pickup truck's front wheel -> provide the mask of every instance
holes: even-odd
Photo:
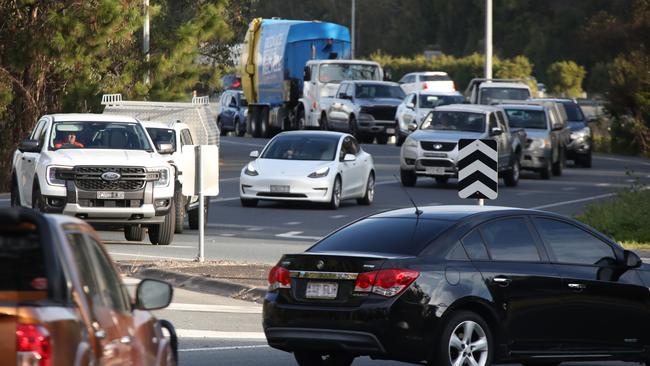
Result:
[[[188,220],[190,229],[195,230],[199,230],[199,209],[198,205],[195,209],[188,212]],[[204,227],[207,226],[209,213],[209,202],[210,204],[209,198],[206,197],[204,203]]]
[[[167,214],[164,219],[164,222],[160,224],[151,226],[148,228],[150,242],[154,245],[169,245],[172,241],[174,236],[175,224],[175,204],[172,200],[172,206]]]
[[[400,172],[400,178],[402,185],[408,187],[414,187],[417,181],[417,176],[414,171],[401,169]]]
[[[506,186],[510,187],[514,187],[518,185],[518,183],[520,175],[520,165],[519,158],[520,157],[516,156],[514,158],[515,160],[512,165],[511,169],[506,172],[504,176],[504,181]]]
[[[182,192],[179,188],[175,194],[174,198],[176,211],[175,214],[175,233],[183,233],[184,227],[184,220],[186,212],[186,203],[185,205],[186,200],[182,193]]]
[[[124,227],[124,235],[126,240],[129,241],[142,241],[144,240],[145,232],[145,228],[140,225],[128,225]]]

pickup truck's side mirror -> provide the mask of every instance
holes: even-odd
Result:
[[[259,156],[259,151],[255,150],[253,151],[251,151],[249,155],[250,158],[258,158]]]
[[[415,123],[409,123],[407,127],[409,131],[415,131],[417,128],[417,124]]]
[[[138,284],[136,292],[135,308],[141,310],[155,310],[167,307],[171,302],[173,295],[173,289],[171,285],[165,282],[151,279],[144,279]]]
[[[414,103],[410,102],[406,104],[406,108],[414,110],[412,109],[415,109],[415,107]]]
[[[26,139],[22,141],[21,141],[18,146],[18,150],[24,153],[25,152],[29,152],[36,153],[40,152],[39,140]]]
[[[490,131],[490,136],[498,136],[503,134],[503,130],[501,128],[497,127],[493,127]]]
[[[175,152],[173,144],[163,143],[159,144],[157,144],[157,150],[159,154],[171,154]]]
[[[625,249],[624,254],[624,266],[631,269],[640,267],[642,265],[642,261],[640,257],[634,252]]]
[[[304,81],[311,81],[311,68],[308,66],[307,65],[304,69],[303,78]]]
[[[561,123],[555,123],[554,125],[553,123],[552,129],[555,130],[562,130],[564,127],[565,126]]]
[[[341,99],[353,100],[352,99],[354,98],[351,95],[347,94],[341,94]]]

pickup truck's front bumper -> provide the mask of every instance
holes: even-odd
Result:
[[[523,157],[521,161],[521,168],[527,170],[540,170],[545,168],[548,164],[552,162],[552,151],[550,147],[545,148],[528,148],[523,151]]]
[[[376,120],[372,115],[364,113],[360,113],[357,122],[357,128],[360,133],[378,135],[395,135],[395,120]]]

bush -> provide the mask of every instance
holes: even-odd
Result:
[[[547,80],[549,89],[552,94],[575,98],[579,97],[583,94],[582,83],[586,75],[585,69],[572,61],[559,61],[550,65],[547,70]]]
[[[650,216],[647,215],[650,210],[650,191],[638,186],[634,187],[620,192],[615,199],[591,204],[586,207],[585,212],[577,217],[581,221],[595,228],[605,234],[620,242],[633,242],[650,244]]]

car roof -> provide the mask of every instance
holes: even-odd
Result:
[[[320,64],[355,64],[374,65],[378,65],[378,63],[374,61],[362,60],[346,60],[336,59],[328,60],[330,59],[326,60],[310,60],[306,63],[311,64],[315,63]]]
[[[141,121],[144,126],[148,128],[151,127],[156,128],[175,129],[179,129],[190,128],[187,124],[179,122],[176,122],[172,124],[172,122],[167,123],[159,121]]]
[[[499,107],[506,109],[506,108],[510,108],[524,110],[543,110],[547,107],[545,106],[540,104],[522,103],[521,104],[517,103],[510,103],[506,104],[499,104]]]
[[[395,82],[385,81],[365,80],[346,80],[348,81],[343,81],[343,83],[349,83],[365,85],[383,85],[397,86],[401,85]]]
[[[288,131],[280,133],[276,136],[281,136],[296,135],[308,137],[319,136],[328,136],[335,137],[351,136],[350,134],[341,132],[331,131],[319,131],[313,130],[311,131]]]
[[[498,111],[500,108],[493,106],[489,105],[469,104],[451,104],[449,105],[439,106],[435,108],[435,111],[443,111],[464,112],[485,113]]]
[[[421,72],[413,72],[406,75],[449,75],[445,72],[441,71],[423,71]]]
[[[528,85],[522,83],[510,82],[485,82],[480,84],[479,88],[507,88],[526,89],[530,89]]]
[[[139,121],[135,118],[130,116],[122,115],[103,114],[89,113],[62,113],[60,114],[56,114],[48,115],[53,121],[64,122],[127,122],[134,123]]]
[[[510,213],[514,212],[519,213],[540,213],[540,211],[510,207],[494,206],[462,205],[440,205],[438,206],[429,206],[417,207],[423,212],[418,216],[415,215],[415,208],[411,207],[387,211],[369,216],[368,218],[406,218],[433,219],[453,221],[458,221],[470,216],[479,214]]]
[[[421,90],[416,92],[420,95],[424,95],[445,96],[463,96],[460,92],[456,91],[451,92],[449,91],[439,91],[425,90]]]

